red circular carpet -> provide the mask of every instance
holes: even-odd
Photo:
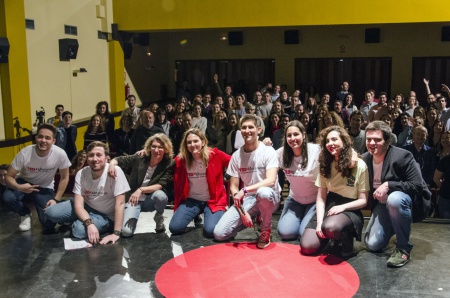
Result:
[[[279,243],[272,243],[270,247],[262,250],[256,248],[256,243],[225,243],[196,249],[175,257],[164,264],[158,271],[155,278],[155,282],[158,289],[165,297],[325,297],[329,296],[340,297],[352,297],[359,288],[359,277],[350,264],[332,255],[326,255],[307,257],[300,254],[298,245]]]

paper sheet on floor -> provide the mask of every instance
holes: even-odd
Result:
[[[85,240],[80,240],[76,239],[76,240],[69,238],[64,238],[64,246],[66,250],[72,250],[77,249],[93,247],[91,246],[93,245]]]

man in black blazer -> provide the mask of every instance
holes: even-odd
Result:
[[[396,247],[387,263],[388,267],[400,267],[406,264],[410,259],[410,253],[413,247],[410,241],[410,236],[412,220],[412,207],[414,199],[421,197],[423,192],[428,190],[422,178],[420,170],[412,154],[408,151],[389,145],[391,131],[388,125],[381,121],[373,121],[366,128],[366,145],[368,151],[362,157],[369,169],[369,180],[371,187],[370,195],[376,202],[365,234],[365,243],[369,251],[380,251],[388,245],[391,237],[395,234],[397,238]]]

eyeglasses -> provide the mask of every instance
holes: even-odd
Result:
[[[153,150],[164,150],[164,147],[155,145],[152,145],[151,148]]]

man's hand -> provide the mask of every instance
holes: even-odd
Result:
[[[111,243],[113,244],[119,240],[120,238],[120,237],[114,234],[111,234],[103,238],[100,242],[100,244],[105,245],[103,244],[108,244],[109,242],[113,242]]]
[[[251,217],[249,213],[245,211],[245,213],[240,212],[241,219],[244,225],[249,228],[253,227],[253,222]]]
[[[39,192],[39,185],[32,185],[28,183],[24,183],[26,184],[19,184],[18,189],[20,191],[24,193],[29,194],[33,192]]]
[[[243,202],[244,194],[241,195],[241,191],[237,192],[233,199],[234,201],[234,205],[237,207],[235,208],[240,208]]]
[[[142,192],[141,193],[140,189],[137,189],[130,197],[129,202],[133,207],[139,204],[139,197],[141,196]]]
[[[94,245],[98,244],[100,240],[100,237],[99,232],[97,228],[94,224],[89,224],[87,228],[87,231],[89,242],[93,244]]]
[[[374,191],[373,196],[375,199],[382,203],[386,203],[388,195],[389,188],[388,186],[388,182],[385,182],[382,184]]]
[[[55,199],[52,199],[48,201],[46,205],[46,209],[45,207],[44,211],[49,207],[56,204],[57,203]]]

